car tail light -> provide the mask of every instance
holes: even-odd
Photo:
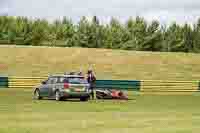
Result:
[[[64,89],[65,89],[69,88],[69,84],[68,83],[64,83]]]

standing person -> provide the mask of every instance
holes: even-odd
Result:
[[[77,75],[83,76],[83,72],[81,71],[77,73],[79,74]]]
[[[79,70],[78,75],[83,76],[83,73],[81,68],[80,71]]]
[[[88,70],[87,76],[87,80],[90,85],[90,88],[89,89],[91,90],[91,94],[93,100],[94,98],[94,87],[96,79],[96,78],[92,70]]]

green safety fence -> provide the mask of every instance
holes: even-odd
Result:
[[[7,88],[8,86],[8,77],[0,77],[0,88]]]
[[[115,89],[130,90],[134,90],[139,91],[140,89],[140,87],[141,85],[139,80],[97,80],[95,84],[95,88],[100,89],[106,88],[111,89]]]

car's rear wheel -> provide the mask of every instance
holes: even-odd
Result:
[[[60,101],[61,99],[60,92],[58,91],[55,92],[55,97],[56,101]]]
[[[80,101],[88,101],[89,97],[82,97],[81,96]]]
[[[36,89],[34,93],[34,99],[39,100],[43,98],[41,97],[39,89]]]

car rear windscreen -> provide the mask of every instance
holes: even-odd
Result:
[[[78,84],[87,84],[88,83],[87,80],[83,79],[85,78],[75,77],[69,77],[68,79],[69,83]]]

